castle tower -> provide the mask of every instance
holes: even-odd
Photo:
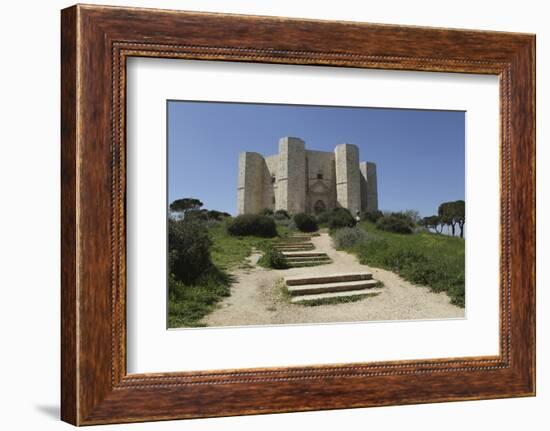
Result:
[[[304,141],[298,138],[292,137],[284,137],[279,140],[279,163],[277,179],[277,198],[276,196],[277,209],[284,209],[293,214],[305,212],[306,208],[306,183],[307,179],[305,145]]]
[[[241,152],[239,158],[238,185],[238,195],[237,210],[238,214],[258,213],[262,209],[263,201],[264,165],[265,163],[262,155],[254,152]]]
[[[376,164],[372,162],[360,162],[361,184],[361,207],[362,211],[377,211],[378,209],[377,175]]]
[[[359,152],[358,147],[352,144],[338,144],[335,149],[336,196],[338,205],[348,209],[354,216],[361,208],[361,193],[360,182],[359,159]]]

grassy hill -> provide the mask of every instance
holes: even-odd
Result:
[[[361,263],[371,266],[391,270],[410,282],[430,287],[433,292],[447,292],[453,304],[464,307],[465,301],[464,269],[465,265],[465,241],[461,238],[425,232],[409,234],[401,234],[383,231],[376,228],[373,223],[366,221],[360,223],[355,229],[363,230],[366,234],[359,235],[353,244],[341,248],[357,255]],[[339,235],[338,230],[333,235]]]

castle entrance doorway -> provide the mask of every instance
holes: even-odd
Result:
[[[314,211],[316,214],[322,212],[326,210],[326,206],[323,200],[317,200],[314,205]]]

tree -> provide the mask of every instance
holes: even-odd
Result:
[[[433,215],[431,216],[425,217],[422,219],[422,223],[426,228],[430,228],[436,230],[434,231],[438,234],[442,232],[442,227],[441,218],[437,215]]]
[[[403,214],[410,219],[413,224],[417,226],[421,219],[419,212],[416,210],[409,209],[404,211],[403,210]]]
[[[170,209],[171,211],[184,217],[190,211],[195,211],[200,209],[204,205],[199,199],[193,198],[181,198],[183,199],[178,199],[174,201],[170,204]]]
[[[460,229],[460,238],[463,238],[464,229],[465,221],[465,201],[463,200],[459,200],[454,202],[455,206],[455,218],[458,225]]]
[[[438,211],[438,215],[441,223],[447,225],[451,226],[452,235],[455,236],[455,227],[457,223],[456,213],[458,208],[456,208],[457,204],[456,202],[445,202],[439,205]]]

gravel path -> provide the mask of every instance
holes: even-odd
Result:
[[[359,264],[355,256],[335,249],[328,233],[322,233],[319,237],[312,238],[316,251],[325,251],[334,262],[330,264],[303,268],[294,268],[283,270],[269,270],[255,265],[261,254],[253,253],[248,259],[252,267],[235,271],[236,282],[231,286],[231,296],[223,300],[217,309],[202,320],[208,326],[231,326],[339,322],[385,320],[460,318],[465,317],[465,310],[451,304],[446,293],[431,293],[428,288],[409,283],[390,271],[374,268]],[[288,276],[308,276],[361,271],[372,272],[374,278],[383,282],[384,286],[380,294],[371,296],[357,302],[330,305],[310,306],[291,304],[283,297],[280,287],[282,278]]]

